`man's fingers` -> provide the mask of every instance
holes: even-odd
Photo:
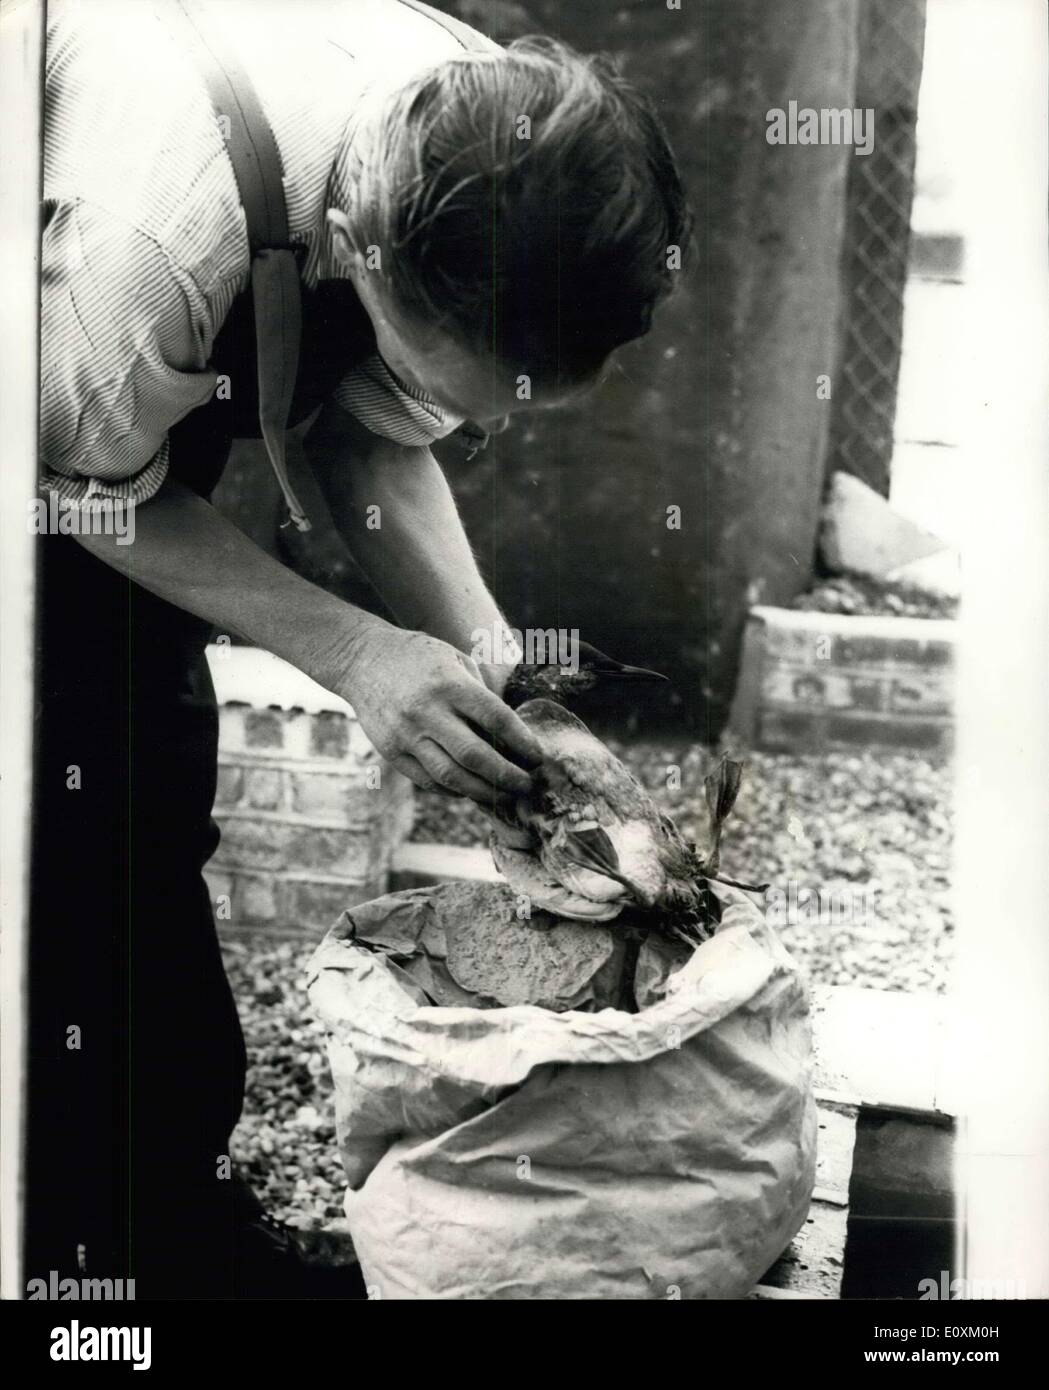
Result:
[[[489,785],[490,796],[499,795],[506,797],[527,793],[532,785],[529,775],[489,745],[475,729],[454,714],[434,720],[429,730],[431,737],[465,770]]]
[[[484,686],[464,684],[457,689],[454,700],[457,709],[479,727],[483,729],[526,767],[538,767],[543,759],[543,751],[537,739],[513,710]]]
[[[404,775],[417,787],[421,790],[437,790],[437,784],[416,758],[409,754],[401,754],[391,760],[393,767]]]
[[[415,756],[430,777],[443,788],[468,798],[483,806],[490,806],[495,802],[496,793],[491,783],[466,770],[442,747],[432,739],[426,738],[415,745]]]

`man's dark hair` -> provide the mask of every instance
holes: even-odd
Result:
[[[503,367],[563,389],[593,379],[613,349],[647,332],[655,306],[668,292],[690,238],[690,217],[672,153],[654,108],[605,59],[583,56],[551,38],[518,39],[501,53],[467,54],[435,65],[385,99],[355,155],[352,137],[343,157],[358,160],[354,176],[343,181],[360,190],[356,206],[348,208],[356,247],[379,246],[384,273],[403,312],[440,326],[472,349],[494,355]]]

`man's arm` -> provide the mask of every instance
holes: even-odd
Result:
[[[493,662],[482,665],[482,674],[491,688],[501,693],[516,658],[499,659],[500,647],[495,637],[505,630],[502,616],[479,571],[447,481],[429,449],[401,445],[371,433],[337,405],[326,406],[306,438],[306,450],[339,531],[357,563],[401,623],[427,632],[469,655],[479,628],[492,634]]]
[[[72,200],[58,203],[43,238],[41,457],[46,487],[90,504],[93,479],[107,496],[135,501],[135,541],[119,546],[113,536],[79,536],[86,549],[169,601],[273,651],[351,702],[378,751],[421,786],[435,785],[490,803],[493,785],[508,790],[527,788],[528,779],[477,734],[488,734],[522,762],[539,761],[539,746],[520,720],[486,688],[476,667],[451,647],[420,632],[405,632],[323,593],[268,557],[199,498],[166,479],[168,427],[206,400],[214,389],[215,373],[205,361],[202,345],[214,331],[207,296],[156,240],[104,209]]]
[[[93,554],[155,594],[286,659],[351,704],[379,752],[420,786],[438,786],[491,805],[493,785],[507,792],[527,790],[529,777],[477,735],[481,730],[524,765],[539,763],[542,751],[520,720],[484,685],[474,664],[443,642],[418,631],[404,631],[321,590],[271,558],[198,496],[169,479],[149,502],[136,507],[134,542],[121,546],[114,535],[83,535],[77,538]]]

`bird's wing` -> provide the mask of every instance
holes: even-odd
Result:
[[[508,848],[493,838],[490,845],[496,867],[505,877],[515,892],[528,898],[536,907],[561,917],[585,921],[608,921],[622,910],[623,902],[592,900],[567,888],[548,872],[547,867],[532,854]]]
[[[622,881],[618,854],[607,832],[599,825],[593,824],[577,828],[565,827],[562,850],[577,865]]]

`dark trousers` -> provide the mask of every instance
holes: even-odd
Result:
[[[239,1022],[221,959],[202,867],[219,841],[211,813],[216,773],[217,713],[204,655],[208,626],[121,577],[67,536],[45,536],[41,545],[34,841],[31,890],[26,1277],[136,1278],[136,1298],[230,1297],[234,1288],[232,1231],[236,1201],[226,1158],[243,1099],[246,1056]],[[209,406],[172,431],[172,459],[182,459],[181,476],[206,496],[223,468],[232,436]]]
[[[235,1231],[244,1218],[244,1194],[221,1176],[243,1098],[246,1056],[240,1027],[219,954],[211,906],[200,871],[219,840],[211,815],[216,775],[217,716],[204,653],[209,626],[122,578],[68,536],[41,536],[35,800],[30,936],[30,1043],[26,1277],[135,1277],[137,1298],[237,1297],[249,1282],[237,1268]],[[172,476],[208,498],[225,466],[233,438],[258,435],[255,331],[251,295],[241,295],[213,345],[212,366],[232,381],[231,399],[213,398],[169,432]],[[349,281],[333,280],[303,295],[303,339],[291,423],[305,419],[352,366],[375,349],[372,326]]]

